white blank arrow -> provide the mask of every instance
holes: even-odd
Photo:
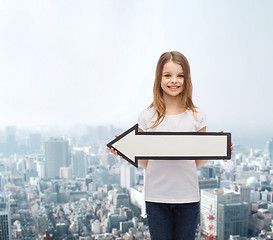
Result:
[[[112,147],[118,151],[118,154],[122,156],[133,165],[138,166],[137,160],[140,159],[165,159],[163,160],[174,159],[180,160],[187,159],[231,159],[231,152],[230,148],[231,144],[231,134],[229,133],[196,132],[138,132],[138,124],[128,130],[106,145]]]

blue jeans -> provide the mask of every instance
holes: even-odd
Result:
[[[195,240],[195,234],[200,212],[200,202],[186,203],[161,203],[151,202],[145,201],[146,205],[146,210],[148,221],[151,238],[151,240]]]

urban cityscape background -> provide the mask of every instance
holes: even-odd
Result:
[[[179,0],[104,0],[60,1],[24,0],[0,0],[0,228],[0,239],[73,239],[90,240],[150,239],[149,231],[143,198],[144,171],[141,167],[135,168],[106,150],[106,143],[135,124],[138,114],[152,102],[155,68],[159,57],[163,52],[176,50],[184,54],[190,62],[193,87],[193,102],[205,112],[207,119],[207,131],[222,131],[231,132],[235,150],[230,161],[210,161],[198,171],[201,199],[199,223],[195,239],[256,240],[273,239],[272,219],[273,209],[273,127],[272,94],[273,82],[271,77],[273,48],[273,0],[239,0],[197,0],[193,1]]]
[[[49,128],[37,130],[23,131],[15,126],[6,126],[0,135],[0,239],[78,239],[92,240],[150,239],[149,231],[143,196],[144,171],[142,167],[136,168],[106,149],[106,145],[116,135],[122,133],[125,129],[116,128],[112,125],[106,126],[95,126],[89,125],[81,132],[61,132],[53,135],[52,130],[57,131]],[[243,240],[258,240],[273,239],[273,226],[272,222],[273,206],[273,139],[269,139],[264,144],[264,149],[259,149],[235,144],[232,159],[227,162],[220,160],[210,161],[204,166],[198,169],[199,184],[201,199],[199,223],[196,233],[196,239]]]

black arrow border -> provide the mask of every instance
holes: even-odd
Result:
[[[231,159],[231,133],[223,132],[170,132],[139,132],[138,129],[138,124],[137,124],[132,127],[123,133],[107,144],[107,147],[112,148],[121,156],[135,167],[138,167],[138,160],[141,159],[164,160],[208,160],[227,159]],[[125,155],[115,148],[113,146],[114,143],[118,141],[126,135],[133,131],[134,130],[136,135],[217,135],[226,135],[227,137],[227,156],[222,156],[200,157],[175,157],[171,156],[157,157],[135,157],[135,162],[134,162]]]

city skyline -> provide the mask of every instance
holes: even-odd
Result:
[[[142,167],[136,168],[108,151],[105,147],[109,137],[115,134],[118,129],[112,126],[108,128],[104,126],[93,127],[89,126],[85,130],[85,134],[64,133],[52,138],[48,132],[37,133],[17,131],[17,127],[7,125],[4,138],[0,133],[0,218],[0,229],[4,229],[6,234],[12,235],[6,239],[77,239],[93,240],[126,239],[151,240],[145,204],[145,185],[148,179],[146,173],[154,167],[149,163],[145,171]],[[226,240],[234,239],[249,240],[263,240],[272,238],[273,190],[273,139],[266,144],[265,149],[247,148],[242,146],[237,148],[229,161],[209,161],[202,167],[196,167],[200,200],[200,217],[196,234],[195,240],[213,239]],[[172,170],[160,173],[156,178],[166,175],[170,180],[180,185],[185,181],[173,178]]]

